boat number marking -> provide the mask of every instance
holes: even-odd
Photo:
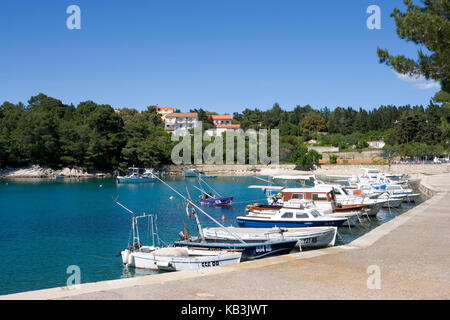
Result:
[[[256,253],[262,253],[271,251],[271,245],[265,245],[263,246],[257,246],[255,249]]]
[[[201,265],[203,267],[208,267],[219,266],[220,264],[220,262],[218,261],[208,261],[206,262],[202,262]]]
[[[314,238],[309,238],[303,239],[302,238],[301,243],[305,244],[312,243],[316,243],[317,241],[317,237],[312,237]]]

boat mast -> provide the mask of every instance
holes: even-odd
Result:
[[[197,175],[199,184],[202,187],[201,181],[202,182],[207,186],[208,186],[208,188],[220,197],[222,198],[222,195],[214,189],[205,181],[201,178],[200,174]],[[202,189],[203,191],[203,188]]]
[[[244,244],[246,244],[246,242],[240,237],[226,228],[202,209],[190,200],[188,199],[175,189],[169,185],[159,177],[155,176],[155,178],[177,194],[191,205],[197,209],[205,215],[214,222],[221,228],[227,232],[232,235],[239,241]]]
[[[203,243],[205,240],[201,224],[200,223],[198,217],[196,213],[195,208],[192,208],[192,212],[195,218],[197,226],[198,235],[200,238]],[[191,201],[191,197],[187,186],[186,185],[186,190],[190,201]],[[189,209],[189,203],[187,203],[186,208],[187,212]]]

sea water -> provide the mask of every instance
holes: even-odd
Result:
[[[28,179],[0,180],[0,250],[1,254],[0,273],[0,294],[5,294],[61,286],[65,286],[73,271],[69,266],[78,266],[81,283],[115,279],[151,274],[156,272],[127,269],[122,266],[121,258],[116,256],[122,250],[126,248],[131,239],[131,214],[115,203],[114,198],[138,215],[147,214],[156,215],[159,236],[163,244],[170,244],[179,238],[179,232],[186,227],[191,235],[196,235],[195,221],[187,217],[183,200],[172,190],[160,182],[140,184],[117,184],[116,180],[111,178],[97,179]],[[259,189],[248,189],[249,185],[265,183],[253,177],[220,177],[207,180],[207,184],[224,197],[234,196],[233,206],[224,208],[202,207],[212,217],[227,226],[236,226],[235,217],[245,214],[245,206],[255,202],[266,203],[263,191]],[[378,225],[409,209],[413,206],[405,203],[401,209],[382,209],[377,217],[351,229],[340,227],[337,245],[348,243]],[[195,178],[170,177],[163,180],[185,196],[187,186],[193,198],[197,199],[201,192],[192,186],[199,186]],[[152,245],[151,225],[147,219],[140,219],[139,224],[140,240],[145,245]],[[199,212],[199,217],[203,227],[217,226],[208,218]],[[203,185],[204,189],[209,190],[207,185]],[[286,182],[292,184],[297,182]]]

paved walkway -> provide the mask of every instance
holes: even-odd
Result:
[[[206,269],[199,272],[177,272],[134,278],[84,284],[78,289],[56,288],[22,293],[0,297],[8,299],[233,299],[411,299],[450,299],[450,174],[423,177],[422,186],[434,195],[431,199],[375,229],[348,245],[263,259],[229,266]],[[368,289],[368,278],[374,278],[378,272],[368,274],[368,269],[379,270],[379,282],[370,281],[371,286],[379,284],[380,289]]]

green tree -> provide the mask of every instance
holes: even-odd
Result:
[[[319,164],[319,160],[322,159],[322,155],[320,155],[317,151],[313,150],[308,150],[308,149],[305,144],[302,143],[298,145],[295,151],[291,156],[291,162],[295,163],[296,167],[307,169],[305,168],[310,168],[314,165],[318,165]]]
[[[324,118],[319,114],[315,112],[312,112],[303,118],[300,122],[300,127],[302,130],[310,133],[315,132],[322,132],[326,130],[326,123]]]
[[[383,50],[379,48],[377,51],[380,63],[384,63],[392,67],[399,73],[418,77],[422,76],[428,79],[433,79],[441,82],[442,91],[450,92],[450,25],[449,16],[450,2],[447,0],[423,0],[424,7],[413,4],[413,0],[405,0],[403,1],[407,8],[403,13],[399,8],[395,8],[391,14],[395,21],[398,35],[401,38],[415,43],[426,48],[427,53],[419,49],[417,59],[412,59],[402,55],[391,55],[388,50]]]

